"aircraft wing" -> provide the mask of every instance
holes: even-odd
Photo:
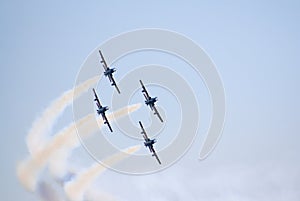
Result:
[[[109,73],[108,77],[110,82],[114,83],[114,79],[111,73],[110,75]]]
[[[161,162],[159,158],[158,157],[158,156],[155,151],[152,145],[151,150],[152,148],[152,154],[153,152],[152,156],[154,156],[158,162],[160,165],[161,163]]]
[[[112,128],[109,122],[107,120],[106,122],[108,123],[106,123],[109,128],[111,132],[113,132]]]
[[[108,71],[108,67],[103,55],[100,49],[99,52],[99,53],[101,57],[101,62],[106,72],[107,69]]]
[[[140,120],[139,123],[142,130],[141,134],[143,134],[144,139],[147,140],[149,139],[143,126]]]
[[[113,87],[114,85],[116,89],[119,94],[120,94],[120,91],[112,75],[110,75],[112,74],[108,75],[109,79],[112,84]]]
[[[150,97],[142,81],[140,79],[140,83],[143,89],[142,91],[147,101],[148,100],[150,99]]]
[[[96,104],[98,107],[99,109],[101,106],[101,104],[96,92],[94,88],[93,89],[94,95],[95,97],[94,102],[95,100]]]
[[[118,93],[120,94],[120,91],[117,85],[118,84],[114,84],[115,87]]]
[[[156,107],[154,105],[151,107],[154,111],[154,114],[157,115],[161,122],[163,122],[163,120]]]
[[[146,100],[149,100],[149,96],[148,98],[147,96],[144,92],[143,94]]]
[[[105,125],[106,123],[112,133],[113,131],[109,122],[105,114],[103,112],[102,117]]]

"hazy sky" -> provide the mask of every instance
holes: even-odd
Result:
[[[249,2],[231,1],[163,1],[88,1],[84,3],[71,1],[66,2],[56,1],[43,2],[39,1],[0,1],[0,13],[1,35],[0,41],[1,87],[1,115],[2,135],[0,156],[1,162],[1,186],[0,193],[4,200],[20,200],[29,201],[38,200],[33,194],[27,193],[19,183],[15,175],[16,164],[28,154],[24,138],[33,121],[51,101],[73,86],[76,76],[83,61],[94,48],[107,39],[123,32],[141,28],[161,28],[176,31],[190,38],[205,50],[217,66],[225,87],[227,115],[223,135],[214,152],[204,161],[197,161],[201,140],[197,141],[187,155],[176,165],[156,175],[132,177],[109,171],[98,181],[100,188],[124,200],[144,200],[148,187],[153,194],[149,200],[239,200],[299,200],[300,162],[298,154],[300,150],[298,143],[300,139],[298,130],[300,115],[299,75],[300,75],[298,55],[300,51],[300,3],[296,1],[253,1]],[[61,120],[60,126],[71,120],[71,110]],[[116,186],[112,179],[124,180]],[[125,179],[130,185],[126,186]]]

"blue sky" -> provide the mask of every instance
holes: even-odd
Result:
[[[299,82],[299,65],[300,39],[299,14],[300,5],[299,1],[253,1],[249,2],[231,1],[191,1],[185,2],[161,1],[88,1],[84,3],[71,1],[66,2],[54,1],[49,2],[31,1],[0,1],[0,13],[1,35],[0,41],[1,87],[2,98],[1,103],[2,139],[0,156],[2,161],[1,170],[1,196],[9,200],[35,200],[34,196],[26,192],[18,182],[15,175],[15,164],[27,154],[25,136],[33,121],[51,101],[64,91],[72,87],[80,67],[87,55],[98,45],[109,38],[126,31],[141,28],[161,28],[176,31],[192,39],[206,51],[215,63],[223,80],[226,93],[227,116],[223,136],[213,154],[203,162],[191,161],[198,153],[198,148],[201,142],[197,142],[184,159],[167,173],[159,173],[167,179],[181,171],[186,172],[190,168],[197,172],[197,168],[202,171],[198,176],[203,178],[203,172],[212,175],[210,171],[218,166],[220,171],[215,171],[219,177],[207,178],[207,189],[217,183],[222,183],[215,191],[222,193],[226,185],[218,180],[226,173],[234,175],[234,171],[225,171],[227,167],[244,167],[252,173],[241,177],[241,182],[252,182],[253,186],[246,186],[242,191],[247,199],[251,198],[251,189],[259,180],[261,172],[273,166],[280,170],[274,173],[272,179],[266,178],[265,186],[276,186],[275,190],[271,188],[256,195],[265,195],[263,200],[270,200],[272,192],[284,188],[292,200],[298,196],[289,186],[293,186],[300,176],[288,174],[299,167],[299,138],[298,131],[300,107]],[[129,200],[135,195],[124,190],[119,191],[112,188],[109,182],[107,186],[101,184],[104,189],[123,196],[121,200]],[[119,176],[110,171],[103,177],[104,182]],[[234,193],[239,182],[230,184],[228,188]],[[195,189],[191,194],[196,198],[205,197]],[[68,113],[61,121],[68,122],[72,117]],[[183,177],[180,182],[190,186],[189,180]],[[138,183],[141,178],[134,178],[131,182]],[[176,191],[177,187],[173,186],[166,190]],[[206,185],[193,181],[195,185]],[[279,184],[280,179],[287,183]],[[213,196],[206,200],[215,200]],[[264,163],[263,168],[257,166]],[[185,192],[177,197],[185,196]]]

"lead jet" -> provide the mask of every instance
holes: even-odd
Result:
[[[142,130],[141,134],[143,134],[143,137],[145,141],[144,144],[146,148],[147,146],[154,157],[155,157],[159,164],[161,164],[161,162],[156,153],[153,146],[156,142],[156,139],[152,139],[151,141],[150,137],[149,139],[144,128],[140,120],[139,122],[140,126]]]
[[[142,87],[142,92],[146,100],[145,99],[145,104],[148,106],[150,106],[151,110],[154,111],[154,115],[157,115],[161,122],[163,122],[163,120],[158,111],[156,107],[155,106],[155,102],[157,101],[157,97],[152,98],[147,91],[142,81],[140,79],[140,83]]]
[[[112,133],[113,131],[111,127],[105,114],[106,111],[110,109],[106,106],[103,107],[100,102],[98,97],[94,88],[93,89],[94,94],[95,98],[94,101],[95,101],[98,108],[97,111],[98,115],[101,115],[103,119],[105,125],[106,123]]]
[[[99,53],[101,57],[101,61],[100,61],[104,69],[104,75],[109,78],[110,81],[112,86],[115,86],[116,89],[119,94],[120,94],[120,91],[113,77],[113,73],[117,70],[114,68],[109,68],[107,64],[101,51],[100,49],[99,52]]]

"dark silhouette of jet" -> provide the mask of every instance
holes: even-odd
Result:
[[[106,106],[103,107],[100,102],[98,97],[94,88],[93,89],[94,94],[95,98],[94,101],[95,101],[98,108],[97,111],[98,115],[101,115],[103,119],[105,125],[106,123],[112,133],[113,131],[111,127],[105,114],[106,111],[110,109]]]
[[[141,134],[143,134],[143,137],[145,141],[144,144],[146,148],[147,146],[154,157],[155,157],[159,164],[161,164],[161,162],[156,153],[153,146],[156,142],[156,139],[152,139],[148,138],[148,137],[144,128],[140,120],[139,123],[142,130]]]
[[[157,97],[152,98],[147,91],[142,81],[140,79],[140,83],[142,87],[142,92],[146,100],[145,99],[145,104],[148,106],[150,106],[151,110],[154,111],[154,115],[157,115],[161,122],[163,122],[163,120],[158,111],[156,107],[155,106],[155,102],[157,101]]]
[[[117,70],[114,68],[109,68],[107,64],[101,51],[100,49],[99,52],[99,53],[101,57],[101,61],[100,61],[104,69],[104,75],[109,78],[109,82],[110,81],[112,86],[115,86],[116,89],[119,94],[120,94],[120,91],[113,77],[113,73]]]

